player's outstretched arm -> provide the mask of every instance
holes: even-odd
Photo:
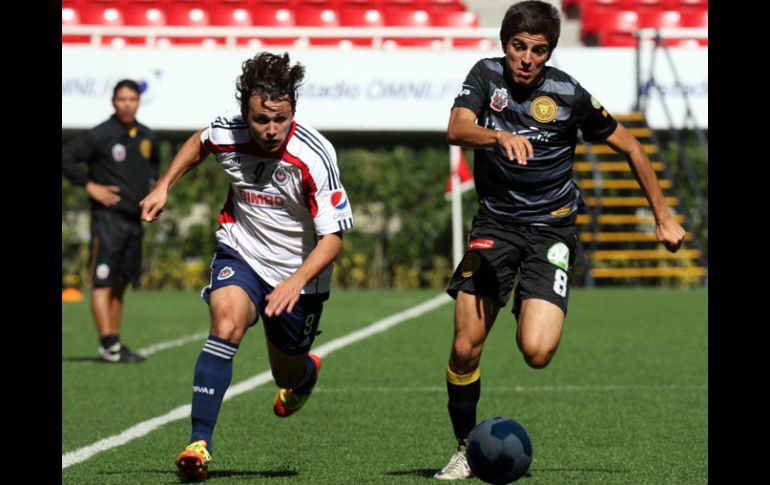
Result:
[[[456,145],[474,149],[499,146],[505,150],[510,161],[516,160],[519,165],[527,165],[527,158],[535,155],[531,142],[524,136],[502,131],[493,130],[480,126],[476,123],[477,117],[475,113],[468,108],[456,107],[451,111],[447,134],[448,142],[452,145]]]
[[[162,175],[148,195],[139,203],[141,210],[141,220],[148,222],[153,222],[159,218],[167,201],[168,193],[175,183],[185,174],[200,163],[208,155],[208,151],[200,141],[200,136],[205,128],[192,135],[183,145],[173,159],[166,172]]]
[[[318,243],[294,274],[286,280],[278,284],[270,294],[266,296],[267,304],[264,311],[267,316],[278,316],[284,311],[291,312],[299,299],[302,289],[338,256],[342,248],[342,231],[321,236]]]
[[[676,252],[684,240],[686,232],[673,217],[666,203],[655,173],[643,148],[636,138],[631,135],[626,128],[619,124],[614,132],[606,141],[615,151],[624,154],[635,177],[643,190],[652,209],[656,222],[656,234],[658,239],[670,252]]]

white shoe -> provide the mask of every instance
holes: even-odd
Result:
[[[434,474],[434,478],[440,480],[459,480],[469,478],[472,474],[466,458],[466,448],[464,445],[460,445],[457,450],[450,459],[447,465]]]

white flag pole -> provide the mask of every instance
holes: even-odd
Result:
[[[452,211],[452,234],[453,256],[454,267],[456,268],[463,256],[462,227],[461,184],[459,173],[460,152],[461,148],[457,146],[450,146],[449,152],[450,156],[451,195]]]

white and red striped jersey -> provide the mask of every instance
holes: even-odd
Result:
[[[335,150],[329,141],[313,128],[294,121],[278,154],[269,155],[260,150],[251,135],[248,126],[240,113],[228,112],[214,120],[201,136],[201,141],[215,156],[230,178],[230,190],[219,218],[220,226],[216,234],[217,240],[235,249],[268,284],[275,286],[293,274],[316,246],[319,236],[351,228],[353,224],[351,205],[340,179]],[[332,268],[331,264],[304,288],[303,293],[322,293],[329,292]]]

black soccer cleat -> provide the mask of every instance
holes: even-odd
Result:
[[[147,359],[139,354],[131,352],[128,347],[120,343],[116,343],[106,349],[100,345],[98,350],[100,356],[103,361],[114,363],[137,363],[142,362]]]

